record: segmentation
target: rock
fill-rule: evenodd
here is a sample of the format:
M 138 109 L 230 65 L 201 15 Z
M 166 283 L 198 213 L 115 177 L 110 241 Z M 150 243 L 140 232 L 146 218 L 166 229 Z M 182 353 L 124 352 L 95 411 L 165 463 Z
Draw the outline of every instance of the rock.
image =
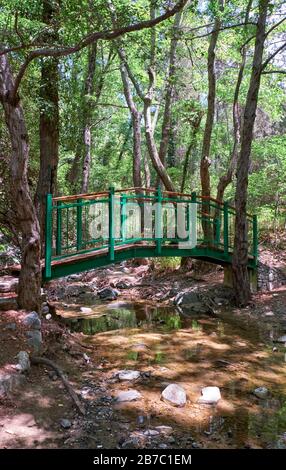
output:
M 210 386 L 208 387 L 204 387 L 201 392 L 202 394 L 203 395 L 199 398 L 198 403 L 203 404 L 216 404 L 221 398 L 220 390 L 218 387 L 214 386 Z
M 45 316 L 46 320 L 50 320 L 52 317 L 53 316 L 49 313 Z
M 45 315 L 49 313 L 49 307 L 46 305 L 42 307 L 42 315 Z
M 31 348 L 32 348 L 34 353 L 38 353 L 41 351 L 42 345 L 42 335 L 40 331 L 38 330 L 31 330 L 26 333 L 26 335 L 28 339 L 28 343 Z
M 200 299 L 197 293 L 192 291 L 190 292 L 186 292 L 178 293 L 176 297 L 175 296 L 175 301 L 174 301 L 176 305 L 182 305 L 180 306 L 193 304 L 200 303 Z
M 156 430 L 161 434 L 166 435 L 171 435 L 173 432 L 173 428 L 171 426 L 159 425 L 161 426 L 156 426 L 155 429 Z
M 118 372 L 118 376 L 119 380 L 124 381 L 129 381 L 138 379 L 140 376 L 140 372 L 135 370 L 123 370 Z
M 91 308 L 87 307 L 80 307 L 80 309 L 81 313 L 88 314 L 92 314 L 93 312 L 93 310 Z
M 34 330 L 40 330 L 41 328 L 41 321 L 39 317 L 38 313 L 33 311 L 25 316 L 23 320 L 24 325 Z
M 25 351 L 20 351 L 17 356 L 18 360 L 17 368 L 22 372 L 28 371 L 30 369 L 30 365 L 29 354 Z
M 72 425 L 71 421 L 67 419 L 61 419 L 60 422 L 61 427 L 65 429 L 69 429 Z
M 100 298 L 104 300 L 116 300 L 118 295 L 117 291 L 116 290 L 111 288 L 112 287 L 107 287 L 98 292 Z
M 253 392 L 253 394 L 257 397 L 261 399 L 265 399 L 269 396 L 269 392 L 267 388 L 263 386 L 256 388 Z
M 138 400 L 142 398 L 142 396 L 138 391 L 134 390 L 129 390 L 127 391 L 123 391 L 118 393 L 116 397 L 116 401 L 120 403 L 122 402 L 126 402 Z
M 11 276 L 3 276 L 2 278 L 1 276 L 0 287 L 0 293 L 15 292 L 17 291 L 18 283 L 18 279 Z
M 159 431 L 152 429 L 148 429 L 142 433 L 146 436 L 151 437 L 159 436 L 160 435 Z
M 284 335 L 280 336 L 280 337 L 276 339 L 276 342 L 282 343 L 286 343 L 286 335 Z
M 127 289 L 131 287 L 131 285 L 126 282 L 127 281 L 121 280 L 117 282 L 115 286 L 116 288 L 123 289 Z
M 199 443 L 195 442 L 193 442 L 192 445 L 193 448 L 196 449 L 200 449 L 202 447 Z
M 176 384 L 169 384 L 163 391 L 161 395 L 161 399 L 174 406 L 182 407 L 185 406 L 187 398 L 186 397 L 186 393 L 184 389 L 180 386 Z
M 6 373 L 0 372 L 0 397 L 2 397 L 6 396 L 15 391 L 15 389 L 22 385 L 25 381 L 25 376 L 18 373 Z

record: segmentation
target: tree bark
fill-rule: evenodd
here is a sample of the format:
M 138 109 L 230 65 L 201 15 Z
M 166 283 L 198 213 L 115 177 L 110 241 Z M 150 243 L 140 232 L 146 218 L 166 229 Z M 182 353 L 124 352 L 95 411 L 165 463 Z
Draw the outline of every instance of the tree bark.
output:
M 248 188 L 248 174 L 250 163 L 250 158 L 256 112 L 261 78 L 263 54 L 266 36 L 266 23 L 269 0 L 260 0 L 259 5 L 259 16 L 257 25 L 255 45 L 250 82 L 247 95 L 242 129 L 241 146 L 238 160 L 237 175 L 237 181 L 235 197 L 236 216 L 235 219 L 235 233 L 233 259 L 232 263 L 234 287 L 236 298 L 236 302 L 238 306 L 246 306 L 250 299 L 250 287 L 247 268 L 248 260 L 247 214 L 246 212 Z
M 142 187 L 141 168 L 141 119 L 142 115 L 137 108 L 133 99 L 132 93 L 129 80 L 127 71 L 123 61 L 121 61 L 120 69 L 124 92 L 125 98 L 131 115 L 133 134 L 133 181 L 134 187 Z M 122 56 L 122 50 L 120 55 Z
M 41 102 L 39 134 L 40 134 L 40 168 L 37 187 L 35 197 L 35 202 L 39 220 L 42 252 L 44 248 L 45 230 L 46 193 L 56 194 L 57 172 L 59 153 L 59 108 L 58 85 L 58 59 L 54 58 L 49 58 L 42 61 L 41 69 L 40 98 Z M 58 3 L 50 0 L 43 0 L 43 8 L 42 19 L 49 29 L 49 32 L 45 34 L 46 41 L 55 42 L 58 38 L 57 31 L 51 30 L 58 10 Z
M 244 46 L 241 52 L 242 58 L 240 66 L 234 94 L 232 114 L 233 114 L 233 146 L 228 168 L 226 173 L 222 175 L 219 181 L 217 188 L 217 193 L 216 200 L 223 201 L 224 193 L 227 187 L 232 181 L 233 175 L 237 162 L 240 140 L 240 136 L 241 122 L 239 110 L 239 97 L 240 89 L 245 69 L 247 48 Z M 246 10 L 245 18 L 244 22 L 247 24 L 249 20 L 249 15 L 253 0 L 249 0 Z M 219 210 L 215 212 L 215 217 L 219 217 Z M 245 30 L 248 28 L 245 26 Z
M 18 303 L 20 308 L 39 311 L 40 307 L 41 270 L 40 263 L 40 230 L 36 212 L 33 203 L 30 192 L 27 175 L 29 152 L 29 143 L 23 110 L 18 96 L 11 101 L 11 93 L 14 87 L 14 81 L 8 59 L 6 55 L 0 55 L 0 100 L 4 110 L 5 120 L 10 136 L 12 149 L 10 163 L 11 191 L 11 196 L 12 206 L 15 213 L 15 218 L 22 236 L 21 247 L 21 268 L 18 289 Z
M 183 14 L 182 10 L 175 15 L 174 22 L 172 30 L 172 37 L 170 46 L 169 57 L 169 69 L 166 87 L 165 92 L 165 102 L 162 122 L 161 141 L 160 140 L 159 156 L 161 161 L 165 166 L 165 161 L 169 143 L 170 138 L 171 124 L 171 108 L 173 99 L 174 91 L 176 68 L 176 53 L 179 37 L 179 32 L 182 22 L 182 18 Z
M 202 196 L 206 198 L 210 197 L 211 193 L 209 168 L 211 164 L 210 154 L 211 140 L 215 111 L 216 87 L 215 62 L 215 51 L 219 34 L 219 30 L 221 26 L 221 21 L 218 14 L 215 19 L 214 28 L 211 37 L 208 50 L 208 104 L 206 121 L 202 147 L 202 154 L 200 168 L 200 172 Z M 211 225 L 207 219 L 202 224 L 204 236 L 208 243 L 212 241 L 212 234 Z M 205 213 L 205 217 L 208 218 L 210 214 L 210 205 L 206 202 L 203 207 L 203 212 Z M 220 4 L 222 7 L 222 0 L 221 0 Z
M 86 194 L 88 190 L 90 170 L 91 156 L 91 142 L 92 138 L 91 134 L 92 114 L 94 107 L 88 100 L 90 96 L 92 96 L 94 92 L 94 83 L 96 67 L 97 43 L 90 46 L 88 58 L 88 68 L 85 86 L 84 107 L 83 105 L 84 113 L 83 117 L 85 121 L 84 124 L 83 138 L 84 144 L 84 153 L 82 175 L 82 179 L 81 192 Z

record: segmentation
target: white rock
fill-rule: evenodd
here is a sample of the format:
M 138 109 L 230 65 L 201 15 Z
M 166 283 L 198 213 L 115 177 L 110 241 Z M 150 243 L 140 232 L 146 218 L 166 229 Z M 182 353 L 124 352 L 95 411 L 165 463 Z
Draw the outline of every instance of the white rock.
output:
M 268 397 L 269 393 L 268 389 L 266 387 L 262 386 L 257 388 L 253 391 L 253 392 L 255 396 L 261 399 L 264 399 Z
M 50 313 L 48 314 L 44 317 L 48 320 L 49 320 L 53 317 L 52 316 Z
M 80 307 L 80 311 L 85 314 L 91 314 L 93 311 L 91 308 L 87 307 Z
M 118 393 L 116 397 L 116 401 L 119 402 L 126 402 L 138 400 L 142 398 L 142 396 L 138 391 L 134 390 L 129 390 L 127 391 L 123 391 Z
M 140 372 L 135 370 L 121 370 L 123 371 L 119 371 L 118 376 L 119 380 L 124 381 L 129 381 L 138 379 L 140 376 Z
M 152 437 L 157 436 L 160 434 L 159 431 L 151 429 L 148 429 L 142 433 L 146 436 Z
M 170 404 L 174 406 L 183 407 L 186 403 L 187 398 L 186 397 L 186 393 L 184 389 L 180 386 L 176 384 L 169 384 L 163 391 L 161 395 L 161 399 L 162 399 Z
M 157 426 L 156 425 L 155 430 L 157 430 L 160 434 L 169 435 L 173 433 L 173 428 L 171 426 L 159 425 L 161 426 Z
M 201 392 L 202 394 L 203 395 L 199 398 L 198 403 L 205 404 L 215 404 L 221 399 L 221 395 L 220 390 L 218 387 L 214 386 L 210 386 L 208 387 L 204 387 Z

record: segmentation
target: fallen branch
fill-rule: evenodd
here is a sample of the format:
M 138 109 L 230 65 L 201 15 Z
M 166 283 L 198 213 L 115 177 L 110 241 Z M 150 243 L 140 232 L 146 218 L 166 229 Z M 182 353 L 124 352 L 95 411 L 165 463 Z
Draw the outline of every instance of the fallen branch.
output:
M 30 356 L 30 360 L 31 364 L 36 365 L 45 365 L 52 368 L 57 374 L 58 376 L 62 381 L 65 387 L 75 404 L 77 408 L 82 415 L 85 415 L 85 411 L 84 407 L 81 403 L 76 393 L 68 381 L 63 372 L 59 367 L 59 366 L 52 361 L 48 359 L 41 357 Z

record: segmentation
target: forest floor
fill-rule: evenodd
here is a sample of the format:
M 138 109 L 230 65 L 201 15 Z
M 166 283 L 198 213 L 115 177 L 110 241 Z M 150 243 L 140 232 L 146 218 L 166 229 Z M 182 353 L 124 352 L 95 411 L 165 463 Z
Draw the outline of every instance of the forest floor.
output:
M 235 308 L 221 286 L 223 274 L 219 269 L 205 274 L 150 270 L 148 266 L 116 265 L 110 268 L 102 269 L 50 283 L 47 287 L 49 306 L 54 318 L 41 320 L 44 345 L 43 355 L 58 364 L 66 374 L 85 407 L 85 416 L 80 415 L 60 380 L 53 371 L 45 366 L 32 366 L 23 383 L 16 392 L 0 399 L 0 448 L 231 448 L 286 448 L 286 420 L 285 345 L 275 341 L 286 332 L 286 286 L 267 292 L 260 292 L 254 295 L 252 304 L 244 309 Z M 27 350 L 24 331 L 20 328 L 21 311 L 7 310 L 0 313 L 0 372 L 9 372 L 17 362 L 15 356 L 21 350 Z M 209 307 L 209 312 L 196 313 L 175 304 L 178 294 L 198 291 Z M 161 400 L 161 391 L 171 383 L 179 384 L 186 391 L 187 401 L 184 407 L 175 407 Z M 201 389 L 205 386 L 219 386 L 222 397 L 216 405 L 199 404 Z M 118 299 L 93 301 L 95 293 L 106 287 L 119 293 Z M 135 401 L 118 402 L 120 392 L 137 390 L 140 395 Z M 138 376 L 130 381 L 121 381 L 118 374 L 122 370 L 136 371 Z M 112 313 L 118 329 L 102 327 L 104 321 Z M 265 387 L 268 395 L 262 399 L 257 397 L 253 391 L 258 387 Z M 278 255 L 277 264 L 284 265 Z M 82 309 L 93 309 L 87 314 Z

